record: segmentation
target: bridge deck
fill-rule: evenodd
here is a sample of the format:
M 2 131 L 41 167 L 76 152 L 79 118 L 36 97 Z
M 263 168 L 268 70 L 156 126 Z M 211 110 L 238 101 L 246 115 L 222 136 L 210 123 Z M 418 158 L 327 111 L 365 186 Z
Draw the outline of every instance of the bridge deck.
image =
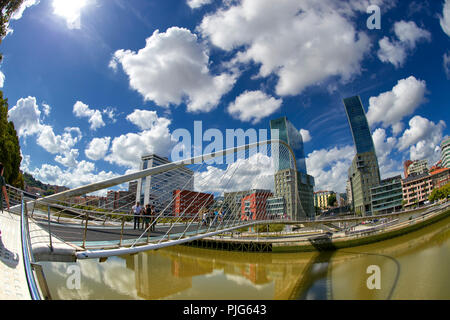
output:
M 121 235 L 121 226 L 95 226 L 89 225 L 86 236 L 86 247 L 101 247 L 116 246 L 119 244 Z M 66 242 L 81 247 L 84 235 L 84 226 L 80 224 L 63 224 L 52 222 L 50 226 L 51 234 Z M 122 244 L 132 244 L 143 234 L 144 230 L 142 229 L 134 229 L 133 225 L 127 224 L 124 229 Z M 160 240 L 166 233 L 170 227 L 170 225 L 157 225 L 155 231 L 150 231 L 150 241 Z M 174 237 L 179 236 L 187 229 L 184 223 L 173 227 L 170 234 Z M 40 219 L 36 219 L 36 223 L 43 229 L 47 231 L 49 230 L 48 222 Z M 186 233 L 196 232 L 199 229 L 198 224 L 192 224 L 188 229 Z M 142 242 L 147 242 L 147 233 L 141 237 Z
M 31 298 L 25 273 L 25 269 L 23 263 L 20 230 L 20 217 L 16 215 L 0 211 L 0 229 L 2 232 L 0 240 L 0 281 L 1 285 L 0 296 L 0 300 L 30 300 Z

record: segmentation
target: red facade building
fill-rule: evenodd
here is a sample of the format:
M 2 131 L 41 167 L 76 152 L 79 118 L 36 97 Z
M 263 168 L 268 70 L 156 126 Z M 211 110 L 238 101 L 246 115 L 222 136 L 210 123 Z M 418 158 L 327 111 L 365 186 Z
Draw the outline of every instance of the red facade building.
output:
M 450 182 L 450 168 L 431 168 L 435 170 L 430 171 L 430 174 L 432 178 L 435 190 L 436 189 L 438 189 Z
M 241 199 L 241 220 L 262 220 L 266 219 L 266 205 L 267 199 L 273 196 L 271 192 L 267 190 L 256 190 L 255 192 Z
M 183 215 L 181 216 L 197 215 L 202 208 L 209 208 L 214 202 L 214 195 L 207 193 L 202 193 L 186 190 L 173 190 L 173 197 L 174 215 L 177 216 Z

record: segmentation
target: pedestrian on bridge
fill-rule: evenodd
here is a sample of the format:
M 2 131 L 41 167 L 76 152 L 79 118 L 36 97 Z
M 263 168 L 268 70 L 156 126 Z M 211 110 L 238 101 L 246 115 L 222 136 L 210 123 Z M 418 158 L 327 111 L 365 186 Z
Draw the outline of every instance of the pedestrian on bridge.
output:
M 143 226 L 145 222 L 145 230 L 149 231 L 151 230 L 148 230 L 151 222 L 151 216 L 152 212 L 151 211 L 150 204 L 147 204 L 143 212 Z
M 2 163 L 0 163 L 0 207 L 3 214 L 3 195 L 4 195 L 8 211 L 9 209 L 10 211 L 9 199 L 7 193 L 6 186 L 6 182 L 3 176 L 4 171 L 4 167 Z
M 142 207 L 141 207 L 139 202 L 137 202 L 135 206 L 132 207 L 132 213 L 134 217 L 134 230 L 136 230 L 136 224 L 138 229 L 139 229 L 140 223 L 141 214 L 142 210 Z
M 150 224 L 151 230 L 151 231 L 155 231 L 156 225 L 156 214 L 155 207 L 153 204 L 151 207 L 150 216 L 150 220 L 151 226 Z

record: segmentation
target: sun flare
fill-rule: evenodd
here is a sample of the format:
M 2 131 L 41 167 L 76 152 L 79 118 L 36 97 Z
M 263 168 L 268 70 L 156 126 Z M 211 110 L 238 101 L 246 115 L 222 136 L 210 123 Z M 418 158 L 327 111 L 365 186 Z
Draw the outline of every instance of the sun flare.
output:
M 79 29 L 81 25 L 80 20 L 81 13 L 81 9 L 86 6 L 88 0 L 53 0 L 53 4 L 54 14 L 63 17 L 67 22 L 68 27 L 72 29 Z

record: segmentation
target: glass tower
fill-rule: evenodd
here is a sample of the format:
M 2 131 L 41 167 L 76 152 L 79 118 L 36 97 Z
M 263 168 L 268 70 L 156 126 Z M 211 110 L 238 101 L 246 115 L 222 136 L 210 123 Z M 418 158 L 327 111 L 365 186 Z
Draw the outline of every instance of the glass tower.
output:
M 294 153 L 297 163 L 297 170 L 303 174 L 307 174 L 306 164 L 304 150 L 303 141 L 302 137 L 300 133 L 286 117 L 283 117 L 278 119 L 272 120 L 270 122 L 271 131 L 274 130 L 278 130 L 279 134 L 279 140 L 286 142 L 292 149 Z M 280 156 L 278 167 L 278 171 L 290 168 L 289 163 L 290 159 L 281 155 Z
M 301 220 L 305 218 L 311 218 L 315 217 L 313 190 L 315 182 L 313 177 L 307 174 L 306 164 L 302 137 L 300 133 L 286 117 L 280 118 L 269 121 L 272 134 L 272 139 L 276 138 L 275 130 L 278 130 L 278 139 L 287 143 L 293 151 L 296 160 L 297 168 L 297 172 L 291 168 L 290 163 L 291 159 L 289 153 L 278 151 L 278 162 L 275 169 L 275 197 L 282 197 L 285 199 L 287 215 L 294 220 Z M 271 151 L 276 152 L 276 147 Z M 296 195 L 297 191 L 298 197 Z
M 344 103 L 346 111 L 357 153 L 374 152 L 375 150 L 371 134 L 362 103 L 359 96 L 356 96 L 344 99 Z
M 351 191 L 352 206 L 356 214 L 361 215 L 372 215 L 371 189 L 380 184 L 380 175 L 378 163 L 374 145 L 372 137 L 361 100 L 359 96 L 354 96 L 343 100 L 350 127 L 355 145 L 356 153 L 355 157 L 349 170 L 349 183 Z

